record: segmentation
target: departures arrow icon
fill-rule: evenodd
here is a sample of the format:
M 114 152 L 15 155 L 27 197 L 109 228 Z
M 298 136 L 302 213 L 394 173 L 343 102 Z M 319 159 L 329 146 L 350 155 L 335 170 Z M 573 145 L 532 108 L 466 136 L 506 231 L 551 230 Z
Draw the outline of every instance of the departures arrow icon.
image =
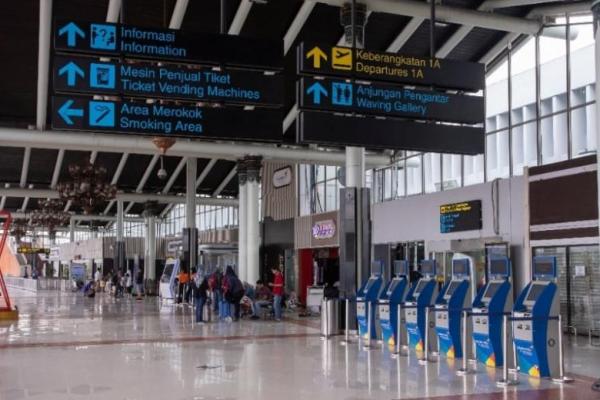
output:
M 327 62 L 327 56 L 318 46 L 314 46 L 306 55 L 306 58 L 309 59 L 309 58 L 313 58 L 313 67 L 319 69 L 321 66 L 321 59 L 322 59 Z
M 84 78 L 85 74 L 84 72 L 78 65 L 71 61 L 58 70 L 59 76 L 66 74 L 67 76 L 67 86 L 75 86 L 77 74 L 83 78 Z
M 313 103 L 316 104 L 320 104 L 321 102 L 321 95 L 328 96 L 327 90 L 318 82 L 314 82 L 312 85 L 307 88 L 306 93 L 310 95 L 311 93 L 313 96 Z
M 71 117 L 83 117 L 84 113 L 84 109 L 75 109 L 70 107 L 74 104 L 74 100 L 68 100 L 59 108 L 58 113 L 67 125 L 73 125 L 74 123 Z

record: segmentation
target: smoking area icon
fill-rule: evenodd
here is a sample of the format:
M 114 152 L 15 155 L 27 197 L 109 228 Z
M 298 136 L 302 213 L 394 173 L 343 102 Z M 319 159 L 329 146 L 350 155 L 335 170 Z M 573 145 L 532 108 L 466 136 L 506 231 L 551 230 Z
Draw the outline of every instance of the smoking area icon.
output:
M 113 102 L 97 101 L 89 101 L 89 125 L 97 127 L 104 127 L 113 128 L 115 125 L 115 105 Z

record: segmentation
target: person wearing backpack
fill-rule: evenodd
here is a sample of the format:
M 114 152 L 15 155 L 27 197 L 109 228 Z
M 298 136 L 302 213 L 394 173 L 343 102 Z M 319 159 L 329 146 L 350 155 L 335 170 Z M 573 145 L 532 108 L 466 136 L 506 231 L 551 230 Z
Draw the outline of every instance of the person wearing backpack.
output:
M 226 273 L 223 282 L 222 289 L 223 287 L 223 294 L 228 304 L 234 308 L 233 319 L 238 320 L 240 316 L 240 302 L 244 295 L 245 291 L 242 283 L 237 276 L 232 266 L 227 266 Z
M 192 288 L 194 297 L 196 322 L 200 324 L 204 322 L 203 314 L 204 306 L 207 300 L 207 292 L 209 288 L 208 281 L 208 277 L 202 277 L 200 273 L 197 273 L 192 281 Z
M 209 289 L 212 291 L 214 304 L 213 305 L 213 311 L 215 315 L 219 314 L 219 306 L 222 300 L 222 293 L 221 289 L 222 281 L 221 283 L 222 277 L 221 273 L 218 268 L 209 276 L 208 281 Z

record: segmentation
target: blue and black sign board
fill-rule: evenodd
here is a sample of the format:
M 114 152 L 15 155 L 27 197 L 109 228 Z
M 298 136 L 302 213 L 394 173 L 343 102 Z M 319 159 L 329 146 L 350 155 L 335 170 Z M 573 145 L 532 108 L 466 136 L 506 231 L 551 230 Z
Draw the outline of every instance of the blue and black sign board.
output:
M 66 20 L 56 22 L 54 30 L 54 49 L 63 52 L 89 53 L 137 59 L 147 59 L 215 65 L 235 66 L 254 69 L 275 70 L 283 69 L 283 40 L 273 40 L 256 39 L 239 36 L 204 33 L 194 33 L 182 31 L 139 27 L 108 23 L 92 23 Z
M 281 128 L 282 114 L 280 110 L 266 109 L 247 111 L 240 108 L 208 107 L 196 107 L 170 104 L 116 101 L 109 101 L 80 97 L 54 96 L 52 104 L 52 125 L 54 129 L 99 131 L 112 132 L 198 138 L 212 138 L 276 142 L 281 140 Z
M 419 122 L 390 118 L 385 119 L 366 117 L 337 115 L 329 112 L 307 111 L 301 111 L 297 120 L 297 142 L 302 143 L 314 143 L 326 145 L 345 145 L 358 146 L 376 149 L 396 149 L 431 152 L 474 155 L 484 153 L 484 128 L 477 127 Z
M 132 97 L 173 99 L 195 101 L 222 102 L 226 103 L 271 106 L 277 107 L 283 105 L 283 78 L 281 74 L 267 75 L 261 72 L 234 69 L 218 70 L 208 67 L 185 68 L 167 64 L 159 66 L 155 66 L 144 63 L 121 63 L 117 61 L 105 62 L 90 58 L 57 56 L 54 60 L 54 87 L 56 92 L 86 93 L 93 94 L 99 93 Z
M 347 47 L 324 45 L 303 42 L 299 45 L 297 53 L 297 69 L 299 74 L 308 75 L 335 76 L 341 78 L 353 78 L 371 81 L 381 81 L 411 85 L 426 86 L 476 92 L 485 88 L 485 68 L 483 64 L 453 60 L 402 55 L 395 53 L 378 52 L 362 49 L 354 49 Z
M 481 200 L 474 200 L 457 203 L 447 204 L 440 206 L 440 233 L 448 233 L 472 230 L 478 230 L 482 229 L 482 204 Z
M 426 120 L 432 120 L 471 124 L 483 123 L 485 118 L 483 97 L 479 96 L 459 95 L 429 90 L 419 90 L 386 84 L 371 84 L 352 82 L 345 80 L 301 78 L 297 92 L 299 109 L 324 110 L 339 112 L 344 112 Z

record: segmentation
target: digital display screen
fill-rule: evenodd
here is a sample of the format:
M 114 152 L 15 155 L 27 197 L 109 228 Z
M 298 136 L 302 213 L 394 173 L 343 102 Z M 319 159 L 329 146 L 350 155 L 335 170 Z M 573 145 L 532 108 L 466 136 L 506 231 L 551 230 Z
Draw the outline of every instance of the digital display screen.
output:
M 546 285 L 534 284 L 530 287 L 530 289 L 527 296 L 526 301 L 536 301 L 538 297 L 539 297 L 546 287 Z
M 491 299 L 495 294 L 502 283 L 490 283 L 487 288 L 483 295 L 483 298 Z
M 421 274 L 426 275 L 435 275 L 436 271 L 436 265 L 434 260 L 422 260 L 421 263 L 420 270 Z
M 448 233 L 472 230 L 478 230 L 482 229 L 482 204 L 481 200 L 475 200 L 458 203 L 448 204 L 440 206 L 440 233 Z
M 417 285 L 417 286 L 414 292 L 414 295 L 418 295 L 426 286 L 428 284 L 429 280 L 425 280 L 421 279 Z
M 403 260 L 395 260 L 394 263 L 394 272 L 398 275 L 404 276 L 408 276 L 409 274 L 409 267 L 407 261 Z
M 401 280 L 394 280 L 393 279 L 388 289 L 387 293 L 390 294 L 395 290 L 398 285 L 400 281 Z
M 459 286 L 462 282 L 463 281 L 452 281 L 449 285 L 446 291 L 445 296 L 445 297 L 449 297 L 452 296 L 455 291 Z
M 504 258 L 491 258 L 489 262 L 489 271 L 490 275 L 497 275 L 508 276 L 509 274 L 508 259 Z
M 365 286 L 364 293 L 366 293 L 370 290 L 371 286 L 375 283 L 376 279 L 377 278 L 370 278 Z
M 458 260 L 453 260 L 453 275 L 469 275 L 469 263 L 468 259 L 462 259 Z
M 174 268 L 174 264 L 167 264 L 164 269 L 163 274 L 161 278 L 161 282 L 164 283 L 168 283 L 170 280 Z
M 538 275 L 555 276 L 555 259 L 551 257 L 546 257 L 542 258 L 536 257 L 534 260 L 534 275 Z

